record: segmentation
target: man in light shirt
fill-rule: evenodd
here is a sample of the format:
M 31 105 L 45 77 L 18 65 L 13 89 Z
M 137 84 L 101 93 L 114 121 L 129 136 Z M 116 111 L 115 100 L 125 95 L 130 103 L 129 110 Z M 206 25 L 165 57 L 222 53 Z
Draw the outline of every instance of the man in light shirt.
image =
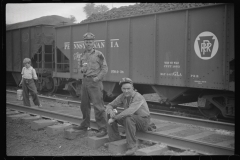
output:
M 36 106 L 41 107 L 43 106 L 41 105 L 37 94 L 37 90 L 35 85 L 34 80 L 37 80 L 38 78 L 36 74 L 36 73 L 35 69 L 31 66 L 31 60 L 29 58 L 25 58 L 23 61 L 25 67 L 22 68 L 22 73 L 21 71 L 22 77 L 21 81 L 19 85 L 22 85 L 23 93 L 23 104 L 30 107 L 29 93 L 29 91 L 32 96 L 33 101 Z
M 102 137 L 106 135 L 107 135 L 107 124 L 105 116 L 105 109 L 103 99 L 103 86 L 102 81 L 104 77 L 107 73 L 108 72 L 108 68 L 105 57 L 104 57 L 103 53 L 99 51 L 94 48 L 95 36 L 93 33 L 87 32 L 83 37 L 85 46 L 85 50 L 83 54 L 80 59 L 80 62 L 81 72 L 83 75 L 81 91 L 81 111 L 83 116 L 83 120 L 78 127 L 72 127 L 77 130 L 81 130 L 86 131 L 90 126 L 90 115 L 91 107 L 90 102 L 92 102 L 94 110 L 96 122 L 99 132 L 95 135 L 98 137 Z

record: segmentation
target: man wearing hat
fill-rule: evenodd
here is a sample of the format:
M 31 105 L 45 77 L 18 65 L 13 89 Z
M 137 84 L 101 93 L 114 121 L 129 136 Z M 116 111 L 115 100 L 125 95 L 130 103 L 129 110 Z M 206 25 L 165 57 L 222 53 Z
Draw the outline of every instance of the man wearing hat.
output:
M 116 141 L 121 139 L 121 137 L 118 130 L 118 124 L 119 124 L 125 127 L 126 136 L 127 144 L 128 149 L 125 155 L 132 155 L 138 149 L 136 135 L 135 137 L 136 131 L 136 130 L 143 131 L 147 131 L 151 120 L 150 119 L 150 114 L 148 106 L 145 99 L 144 98 L 141 94 L 134 90 L 133 83 L 131 79 L 129 78 L 122 78 L 122 79 L 119 83 L 120 86 L 123 93 L 121 94 L 114 100 L 106 106 L 106 112 L 109 117 L 107 129 L 108 129 L 109 142 Z M 121 112 L 122 113 L 116 115 L 114 111 L 117 107 L 121 107 L 125 109 Z M 107 143 L 103 146 L 107 147 L 109 143 Z
M 23 104 L 30 107 L 29 95 L 29 91 L 32 96 L 32 99 L 35 105 L 39 107 L 41 107 L 42 106 L 39 101 L 38 95 L 37 94 L 37 90 L 35 85 L 34 80 L 37 80 L 38 78 L 36 74 L 36 73 L 35 69 L 31 66 L 31 60 L 29 58 L 25 58 L 23 61 L 24 66 L 25 65 L 22 69 L 21 75 L 22 73 L 22 78 L 20 83 L 19 86 L 23 85 L 22 86 L 23 92 Z
M 94 45 L 94 41 L 95 37 L 92 33 L 88 32 L 89 33 L 84 34 L 83 39 L 84 37 L 85 50 L 83 54 L 80 59 L 81 74 L 82 72 L 83 74 L 81 96 L 81 109 L 83 116 L 83 122 L 77 127 L 73 127 L 74 129 L 81 130 L 85 130 L 85 132 L 89 126 L 90 128 L 90 112 L 91 110 L 90 99 L 93 105 L 95 116 L 96 121 L 99 131 L 96 136 L 98 137 L 102 137 L 106 135 L 107 135 L 107 123 L 105 115 L 105 110 L 103 100 L 103 86 L 102 82 L 103 78 L 107 73 L 108 69 L 107 65 L 106 60 L 102 52 L 95 50 Z

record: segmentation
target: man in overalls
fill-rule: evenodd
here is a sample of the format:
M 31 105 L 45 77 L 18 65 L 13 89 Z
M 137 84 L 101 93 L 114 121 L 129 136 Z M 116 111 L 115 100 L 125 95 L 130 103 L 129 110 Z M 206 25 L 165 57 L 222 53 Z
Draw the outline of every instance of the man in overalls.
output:
M 103 78 L 107 73 L 108 69 L 107 65 L 106 60 L 102 52 L 99 51 L 94 48 L 94 41 L 95 37 L 92 33 L 88 32 L 89 33 L 84 34 L 83 39 L 84 37 L 85 50 L 83 54 L 80 59 L 80 63 L 81 71 L 83 74 L 81 93 L 81 109 L 83 116 L 83 122 L 77 127 L 73 127 L 74 129 L 81 130 L 85 130 L 85 132 L 89 126 L 90 128 L 90 114 L 91 108 L 90 101 L 92 102 L 94 110 L 96 122 L 98 127 L 99 131 L 96 136 L 98 137 L 102 137 L 106 135 L 107 135 L 107 130 L 106 126 L 107 124 L 105 115 L 105 110 L 103 100 L 103 86 L 102 82 Z
M 118 124 L 124 126 L 126 134 L 127 147 L 128 149 L 125 154 L 126 155 L 132 155 L 138 149 L 136 135 L 135 137 L 136 133 L 137 130 L 142 131 L 147 131 L 151 121 L 150 118 L 150 114 L 148 106 L 145 99 L 141 94 L 134 90 L 133 83 L 131 79 L 129 78 L 122 78 L 122 79 L 119 83 L 120 86 L 123 93 L 121 94 L 114 100 L 106 106 L 106 112 L 108 116 L 107 117 L 109 118 L 108 123 L 107 129 L 108 129 L 109 142 L 116 141 L 121 139 L 121 137 L 118 130 Z M 125 109 L 119 114 L 115 114 L 117 113 L 113 110 L 118 108 L 116 107 L 121 107 Z M 107 143 L 103 145 L 107 148 L 108 144 L 109 143 Z
M 36 73 L 35 69 L 31 66 L 31 60 L 29 58 L 25 58 L 23 61 L 23 64 L 26 66 L 22 68 L 22 73 L 21 71 L 22 77 L 21 81 L 19 85 L 20 87 L 22 84 L 23 93 L 22 91 L 23 97 L 23 104 L 30 107 L 29 95 L 29 91 L 32 96 L 32 99 L 35 105 L 39 107 L 42 107 L 42 105 L 41 105 L 37 94 L 37 90 L 35 85 L 34 80 L 37 80 L 38 78 L 36 74 Z

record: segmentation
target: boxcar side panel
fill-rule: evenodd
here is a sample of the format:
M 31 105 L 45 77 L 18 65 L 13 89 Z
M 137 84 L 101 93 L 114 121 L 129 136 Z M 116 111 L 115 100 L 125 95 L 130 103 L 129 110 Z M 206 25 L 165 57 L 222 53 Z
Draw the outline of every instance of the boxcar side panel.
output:
M 50 26 L 43 26 L 42 28 L 42 32 L 47 36 L 51 36 L 54 35 L 54 27 Z
M 13 35 L 13 71 L 20 72 L 21 70 L 21 65 L 22 61 L 20 47 L 21 42 L 20 41 L 20 30 L 14 30 L 12 31 Z
M 214 7 L 208 7 L 199 9 L 191 10 L 189 13 L 189 20 L 190 26 L 191 40 L 190 47 L 191 45 L 190 70 L 190 87 L 202 88 L 217 89 L 223 89 L 224 85 L 224 77 L 225 79 L 224 67 L 226 67 L 224 61 L 224 48 L 225 42 L 224 37 L 224 6 L 216 6 Z
M 22 45 L 21 47 L 23 58 L 27 58 L 25 57 L 31 58 L 30 55 L 31 55 L 30 52 L 30 41 L 29 28 L 23 28 L 21 31 L 22 36 L 21 45 Z
M 154 28 L 155 23 L 153 15 L 148 16 L 144 16 L 133 18 L 131 20 L 131 29 L 132 39 L 131 37 L 132 43 L 132 62 L 129 63 L 132 63 L 132 74 L 133 81 L 136 83 L 146 83 L 144 84 L 154 83 L 154 53 L 154 32 L 155 26 Z
M 182 86 L 186 86 L 185 82 L 186 76 L 186 45 L 185 47 L 186 39 L 186 11 L 179 11 L 177 12 L 171 12 L 164 14 L 158 14 L 157 18 L 158 28 L 157 27 L 158 43 L 157 45 L 158 49 L 158 59 L 159 65 L 158 63 L 159 77 L 160 77 L 158 83 L 160 85 Z
M 56 29 L 57 34 L 56 41 L 56 45 L 59 50 L 68 58 L 70 57 L 70 35 L 71 37 L 70 32 L 70 27 L 66 27 L 62 28 Z M 58 60 L 57 63 L 60 63 Z
M 107 49 L 107 57 L 106 57 L 108 64 L 108 69 L 109 67 L 108 73 L 105 78 L 110 81 L 118 81 L 123 77 L 128 77 L 129 75 L 129 19 L 120 19 L 122 20 L 110 21 L 108 23 L 108 39 L 107 44 L 108 42 Z
M 234 8 L 233 4 L 229 4 L 227 10 L 228 14 L 227 15 L 227 47 L 226 51 L 229 55 L 228 59 L 230 62 L 230 66 L 229 73 L 230 75 L 229 80 L 229 84 L 227 89 L 231 91 L 235 91 L 235 58 L 235 53 L 234 49 L 235 49 L 234 25 Z
M 234 36 L 234 6 L 232 5 L 228 5 L 227 11 L 228 13 L 227 17 L 228 19 L 227 24 L 228 22 L 228 26 L 229 25 L 227 29 L 228 29 L 228 35 L 227 35 L 229 39 L 228 42 L 228 46 L 227 44 L 228 48 L 227 51 L 229 51 L 230 58 L 229 59 L 230 61 L 234 59 L 235 57 L 234 51 L 235 47 Z
M 34 26 L 36 27 L 31 27 L 31 57 L 34 57 L 34 54 L 38 52 L 38 51 L 41 46 L 41 42 L 40 44 L 41 38 L 42 28 L 39 26 Z
M 12 31 L 7 31 L 6 34 L 6 60 L 7 58 L 6 63 L 6 71 L 11 71 L 13 70 L 12 65 L 13 65 L 12 61 L 13 63 L 13 58 L 12 51 L 13 49 L 11 41 L 12 41 Z

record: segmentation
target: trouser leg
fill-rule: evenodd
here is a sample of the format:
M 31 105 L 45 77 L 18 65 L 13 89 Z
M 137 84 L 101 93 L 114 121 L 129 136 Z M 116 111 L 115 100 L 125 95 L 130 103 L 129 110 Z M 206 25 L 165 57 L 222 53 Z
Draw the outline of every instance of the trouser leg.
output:
M 87 87 L 85 83 L 83 83 L 81 90 L 82 94 L 81 92 L 81 111 L 83 116 L 83 120 L 80 126 L 86 127 L 90 127 L 90 113 L 91 109 L 89 97 Z
M 106 123 L 105 109 L 103 100 L 103 96 L 102 92 L 101 85 L 102 82 L 96 82 L 92 81 L 92 82 L 88 87 L 88 92 L 90 96 L 90 98 L 93 104 L 95 116 L 96 122 L 99 130 L 107 130 L 107 125 L 106 127 L 107 121 Z
M 29 83 L 28 88 L 31 95 L 32 95 L 33 103 L 38 106 L 40 105 L 40 102 L 37 94 L 37 90 L 35 85 L 34 80 L 30 80 Z
M 118 122 L 116 121 L 111 124 L 108 124 L 107 122 L 107 131 L 109 139 L 109 142 L 116 141 L 121 139 L 121 137 L 119 133 L 118 126 Z M 110 115 L 107 115 L 107 120 L 110 118 L 108 116 Z
M 130 115 L 132 116 L 125 117 L 123 121 L 124 124 L 123 124 L 125 128 L 127 144 L 127 147 L 130 148 L 136 147 L 137 143 L 136 133 L 137 129 L 139 131 L 147 131 L 148 126 L 150 122 L 150 118 L 143 118 L 139 116 L 135 115 Z
M 29 95 L 28 85 L 25 80 L 23 80 L 22 87 L 23 93 L 22 91 L 23 99 L 23 104 L 26 106 L 30 106 Z

